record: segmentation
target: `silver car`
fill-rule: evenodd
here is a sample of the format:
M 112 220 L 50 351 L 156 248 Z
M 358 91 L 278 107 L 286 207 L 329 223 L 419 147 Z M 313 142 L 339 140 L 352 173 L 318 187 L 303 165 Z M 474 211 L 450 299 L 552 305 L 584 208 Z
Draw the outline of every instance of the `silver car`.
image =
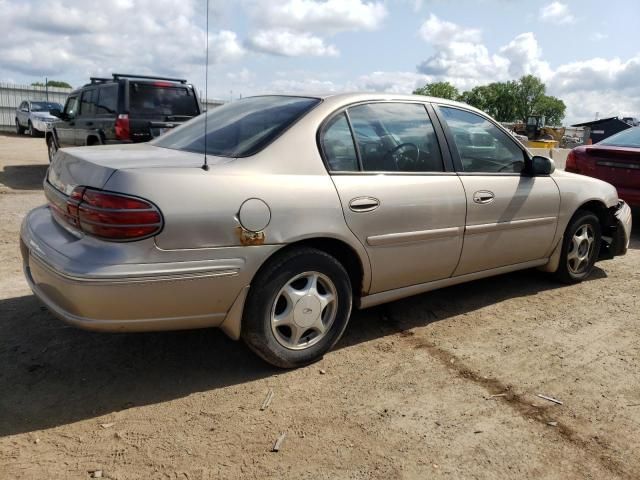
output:
M 32 136 L 36 136 L 44 134 L 49 128 L 58 118 L 49 112 L 56 110 L 61 111 L 62 107 L 59 103 L 43 101 L 23 101 L 16 110 L 15 115 L 15 121 L 16 133 L 20 135 L 26 132 Z
M 571 284 L 588 277 L 596 261 L 626 253 L 631 227 L 631 211 L 609 183 L 555 170 L 552 160 L 532 155 L 494 120 L 468 105 L 430 97 L 384 94 L 344 94 L 324 97 L 266 96 L 247 98 L 215 109 L 147 144 L 80 147 L 57 152 L 43 186 L 49 203 L 28 213 L 20 230 L 25 276 L 36 295 L 60 318 L 82 328 L 112 332 L 219 327 L 234 339 L 242 338 L 259 356 L 279 367 L 297 367 L 321 358 L 342 336 L 353 308 L 366 308 L 442 287 L 536 266 Z

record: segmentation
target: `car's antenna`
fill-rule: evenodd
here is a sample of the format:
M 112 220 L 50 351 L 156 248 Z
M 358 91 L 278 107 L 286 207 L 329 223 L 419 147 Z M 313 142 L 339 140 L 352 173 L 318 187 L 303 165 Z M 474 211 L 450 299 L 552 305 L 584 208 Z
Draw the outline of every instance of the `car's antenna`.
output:
M 204 126 L 204 163 L 202 166 L 202 170 L 208 171 L 209 167 L 207 161 L 207 125 L 208 109 L 207 105 L 208 95 L 208 73 L 209 51 L 209 0 L 206 0 L 206 49 L 205 72 L 205 101 L 204 101 L 206 109 L 205 111 Z

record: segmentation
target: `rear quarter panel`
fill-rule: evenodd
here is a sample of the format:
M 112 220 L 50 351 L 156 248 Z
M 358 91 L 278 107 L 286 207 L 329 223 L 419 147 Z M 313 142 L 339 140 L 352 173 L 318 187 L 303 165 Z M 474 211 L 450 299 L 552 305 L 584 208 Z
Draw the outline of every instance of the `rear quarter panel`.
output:
M 347 227 L 336 190 L 328 174 L 263 173 L 259 158 L 246 158 L 232 161 L 225 165 L 214 165 L 207 171 L 200 168 L 159 168 L 120 170 L 113 174 L 104 188 L 108 190 L 134 194 L 150 200 L 158 206 L 164 216 L 164 229 L 155 239 L 158 248 L 164 250 L 204 250 L 240 247 L 245 249 L 247 256 L 257 246 L 281 246 L 310 238 L 332 238 L 345 242 L 357 253 L 365 272 L 364 287 L 369 285 L 369 259 L 362 245 Z M 243 228 L 238 217 L 242 203 L 251 198 L 260 199 L 268 205 L 270 213 L 267 225 L 255 235 Z M 267 259 L 260 258 L 259 263 Z

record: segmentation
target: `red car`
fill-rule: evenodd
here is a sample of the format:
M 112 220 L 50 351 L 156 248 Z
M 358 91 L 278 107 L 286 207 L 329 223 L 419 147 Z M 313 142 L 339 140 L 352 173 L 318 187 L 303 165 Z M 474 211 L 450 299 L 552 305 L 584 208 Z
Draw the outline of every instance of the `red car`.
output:
M 597 178 L 610 183 L 616 187 L 619 197 L 624 200 L 632 207 L 640 207 L 640 127 L 632 127 L 605 139 L 596 144 L 576 147 L 569 154 L 566 161 L 565 171 L 581 174 Z

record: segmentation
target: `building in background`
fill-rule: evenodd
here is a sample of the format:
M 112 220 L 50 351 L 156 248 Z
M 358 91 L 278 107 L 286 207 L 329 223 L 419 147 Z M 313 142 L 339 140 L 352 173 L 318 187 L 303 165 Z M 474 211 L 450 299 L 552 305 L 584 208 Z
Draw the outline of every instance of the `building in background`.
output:
M 631 128 L 630 124 L 616 117 L 611 117 L 572 125 L 572 127 L 583 127 L 588 130 L 586 137 L 588 138 L 587 143 L 594 144 L 619 132 L 626 129 Z

